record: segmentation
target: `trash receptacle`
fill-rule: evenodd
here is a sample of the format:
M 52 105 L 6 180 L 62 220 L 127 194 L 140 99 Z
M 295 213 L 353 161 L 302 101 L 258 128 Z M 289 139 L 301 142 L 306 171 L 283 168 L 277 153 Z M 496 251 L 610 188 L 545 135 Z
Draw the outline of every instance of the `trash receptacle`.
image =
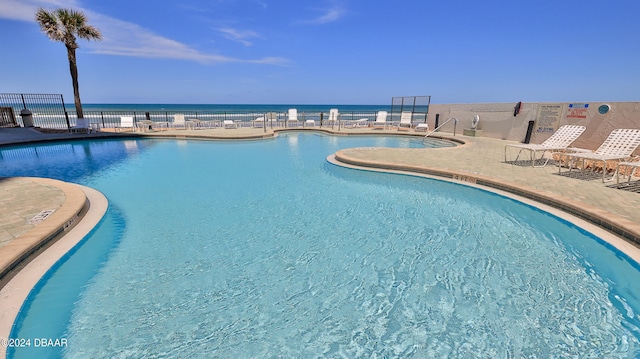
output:
M 23 109 L 22 111 L 21 109 L 20 115 L 22 118 L 23 123 L 24 127 L 34 127 L 33 118 L 32 112 L 27 109 Z

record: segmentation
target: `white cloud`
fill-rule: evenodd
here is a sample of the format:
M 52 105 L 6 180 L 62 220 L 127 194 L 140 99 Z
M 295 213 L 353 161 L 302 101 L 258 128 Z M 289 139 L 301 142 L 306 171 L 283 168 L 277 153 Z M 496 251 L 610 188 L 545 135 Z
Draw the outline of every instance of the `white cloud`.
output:
M 259 34 L 253 31 L 248 30 L 246 31 L 239 31 L 235 29 L 231 28 L 221 28 L 217 30 L 224 34 L 225 38 L 229 39 L 233 41 L 239 42 L 246 46 L 252 46 L 252 42 L 248 39 L 255 38 L 260 38 Z
M 37 7 L 52 8 L 72 8 L 82 11 L 87 15 L 89 23 L 101 31 L 103 38 L 102 42 L 83 42 L 81 46 L 96 54 L 150 58 L 176 59 L 211 64 L 233 62 L 255 63 L 259 64 L 282 65 L 288 64 L 288 60 L 280 57 L 266 57 L 258 59 L 239 59 L 218 54 L 204 53 L 178 41 L 158 35 L 152 31 L 136 24 L 124 21 L 100 14 L 81 7 L 76 0 L 0 0 L 0 18 L 22 21 L 34 22 Z M 228 28 L 226 33 L 229 38 L 247 45 L 251 44 L 248 38 L 259 37 L 259 35 L 250 31 L 240 32 Z
M 36 11 L 40 6 L 46 9 L 50 8 L 65 7 L 71 7 L 78 8 L 76 0 L 0 0 L 0 18 L 23 21 L 34 21 Z
M 321 15 L 313 19 L 309 20 L 303 21 L 303 23 L 308 24 L 313 24 L 320 25 L 337 21 L 345 15 L 346 11 L 341 5 L 337 5 L 333 7 L 323 11 Z

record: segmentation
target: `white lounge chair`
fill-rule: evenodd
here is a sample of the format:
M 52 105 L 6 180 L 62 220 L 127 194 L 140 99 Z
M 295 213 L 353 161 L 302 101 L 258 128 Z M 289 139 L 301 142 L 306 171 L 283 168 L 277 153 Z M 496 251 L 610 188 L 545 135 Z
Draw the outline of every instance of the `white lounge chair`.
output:
M 373 128 L 380 128 L 385 129 L 387 125 L 386 118 L 387 120 L 388 112 L 386 111 L 378 111 L 376 118 L 376 119 L 373 123 Z
M 619 179 L 621 168 L 627 168 L 628 174 L 628 178 L 627 182 L 630 182 L 635 172 L 639 167 L 640 169 L 640 161 L 627 161 L 623 162 L 619 162 L 615 174 L 616 179 L 617 183 L 619 183 Z
M 401 117 L 400 122 L 398 126 L 398 130 L 405 129 L 410 129 L 413 127 L 412 122 L 412 113 L 409 111 L 404 111 L 401 113 Z
M 568 165 L 570 172 L 577 161 L 582 161 L 582 171 L 584 171 L 586 161 L 592 161 L 595 168 L 595 163 L 599 162 L 603 162 L 602 175 L 602 182 L 606 180 L 607 166 L 607 162 L 623 161 L 631 158 L 633 153 L 640 145 L 640 129 L 617 129 L 612 132 L 596 151 L 590 153 L 584 152 L 580 152 L 568 154 Z
M 183 114 L 174 114 L 173 120 L 172 124 L 171 124 L 174 129 L 182 127 L 182 128 L 186 129 L 185 115 Z
M 289 109 L 288 112 L 286 122 L 287 126 L 291 123 L 295 123 L 297 126 L 299 123 L 297 109 L 293 108 L 291 109 Z
M 327 124 L 331 125 L 332 126 L 336 124 L 338 124 L 340 114 L 339 113 L 338 109 L 334 108 L 332 108 L 331 110 L 330 108 L 329 114 L 327 120 Z
M 257 119 L 251 121 L 251 123 L 252 127 L 259 128 L 261 128 L 265 126 L 265 116 L 263 116 L 256 118 Z
M 121 131 L 124 129 L 129 129 L 134 130 L 134 122 L 133 117 L 129 116 L 123 116 L 121 117 L 120 118 L 120 123 L 118 127 L 117 126 L 116 131 Z
M 230 128 L 238 128 L 236 122 L 235 122 L 232 120 L 224 120 L 223 122 L 223 126 L 225 129 Z
M 138 130 L 142 132 L 145 132 L 149 130 L 152 130 L 153 126 L 153 121 L 147 120 L 141 120 L 136 123 Z
M 87 118 L 78 118 L 76 121 L 76 126 L 71 127 L 71 132 L 77 132 L 90 133 L 92 130 L 89 123 L 89 119 Z
M 353 121 L 353 128 L 367 127 L 368 123 L 368 118 L 363 118 Z
M 185 122 L 185 128 L 193 130 L 194 129 L 199 129 L 204 128 L 202 121 L 196 118 L 191 118 L 193 119 L 187 119 Z
M 563 125 L 554 133 L 548 138 L 540 144 L 509 144 L 505 145 L 505 162 L 507 162 L 507 148 L 511 147 L 519 149 L 519 152 L 514 161 L 517 161 L 522 151 L 526 150 L 530 152 L 531 163 L 532 167 L 544 167 L 548 162 L 550 158 L 548 156 L 542 165 L 536 166 L 535 163 L 538 159 L 536 153 L 541 151 L 540 160 L 544 157 L 545 152 L 549 151 L 550 153 L 566 151 L 571 144 L 585 131 L 586 127 L 579 125 Z

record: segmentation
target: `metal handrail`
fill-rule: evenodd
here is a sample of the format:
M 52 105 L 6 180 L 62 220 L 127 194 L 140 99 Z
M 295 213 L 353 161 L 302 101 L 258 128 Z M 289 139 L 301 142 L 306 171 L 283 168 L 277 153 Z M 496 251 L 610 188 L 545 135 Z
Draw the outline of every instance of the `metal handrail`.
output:
M 427 133 L 424 137 L 425 139 L 430 135 L 437 131 L 449 122 L 453 120 L 454 122 L 454 130 L 453 132 L 455 137 L 456 128 L 457 122 L 458 124 L 458 119 L 451 117 L 453 118 L 450 118 L 440 125 L 433 130 Z

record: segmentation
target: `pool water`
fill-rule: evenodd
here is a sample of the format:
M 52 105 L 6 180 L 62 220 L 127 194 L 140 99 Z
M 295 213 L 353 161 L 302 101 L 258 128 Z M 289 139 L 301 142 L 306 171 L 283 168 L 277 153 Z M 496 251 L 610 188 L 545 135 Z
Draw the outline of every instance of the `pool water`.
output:
M 101 190 L 111 202 L 104 220 L 85 240 L 51 270 L 32 292 L 13 327 L 13 338 L 66 338 L 68 345 L 62 348 L 26 348 L 8 351 L 10 357 L 116 358 L 121 357 L 345 357 L 350 358 L 403 357 L 637 357 L 640 351 L 637 313 L 640 308 L 639 266 L 594 236 L 549 214 L 507 198 L 470 187 L 418 177 L 376 173 L 342 168 L 326 163 L 326 156 L 342 148 L 367 146 L 422 147 L 421 140 L 387 137 L 354 138 L 290 132 L 272 140 L 239 142 L 143 140 L 86 142 L 2 151 L 2 175 L 47 176 L 80 183 Z

